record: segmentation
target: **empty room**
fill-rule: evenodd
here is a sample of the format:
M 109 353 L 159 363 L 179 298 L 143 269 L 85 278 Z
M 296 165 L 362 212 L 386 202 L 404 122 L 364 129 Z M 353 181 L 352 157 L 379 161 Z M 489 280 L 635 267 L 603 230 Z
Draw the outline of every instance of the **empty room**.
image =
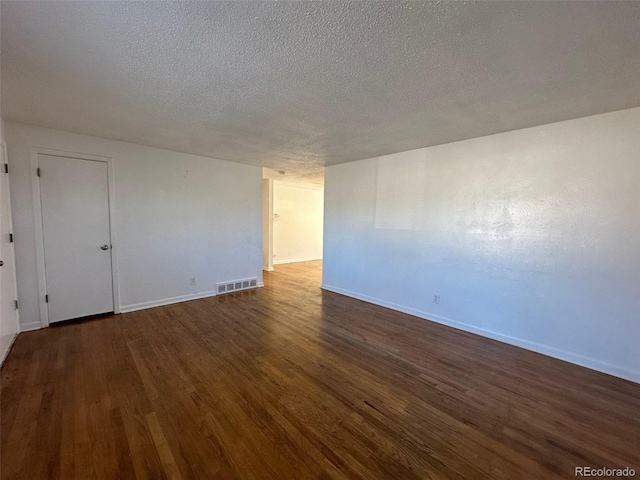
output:
M 640 475 L 640 1 L 631 1 L 87 1 L 0 1 L 0 479 L 75 479 L 506 479 L 632 478 Z

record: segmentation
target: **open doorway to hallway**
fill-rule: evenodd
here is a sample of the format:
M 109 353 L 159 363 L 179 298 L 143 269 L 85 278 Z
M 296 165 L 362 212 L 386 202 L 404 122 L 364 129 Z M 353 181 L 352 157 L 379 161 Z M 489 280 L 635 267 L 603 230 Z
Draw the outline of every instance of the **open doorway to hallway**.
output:
M 274 265 L 322 260 L 323 246 L 324 188 L 322 184 L 284 179 L 263 178 L 263 271 L 274 271 Z

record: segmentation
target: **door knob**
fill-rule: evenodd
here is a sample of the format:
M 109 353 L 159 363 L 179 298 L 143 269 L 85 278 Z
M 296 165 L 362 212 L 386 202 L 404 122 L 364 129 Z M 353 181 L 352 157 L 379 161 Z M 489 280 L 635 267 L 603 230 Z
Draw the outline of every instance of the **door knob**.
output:
M 103 250 L 107 250 L 109 249 L 109 245 L 105 244 L 100 247 Z

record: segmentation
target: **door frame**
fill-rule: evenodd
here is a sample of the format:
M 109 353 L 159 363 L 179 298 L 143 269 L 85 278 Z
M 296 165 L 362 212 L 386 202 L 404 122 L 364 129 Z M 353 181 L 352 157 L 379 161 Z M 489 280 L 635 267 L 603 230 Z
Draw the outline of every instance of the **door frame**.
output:
M 15 251 L 15 245 L 12 241 L 10 249 L 11 262 L 13 270 L 12 280 L 13 290 L 16 302 L 18 298 L 17 281 L 17 269 Z M 2 356 L 0 351 L 0 367 L 2 365 L 12 347 L 13 344 L 21 330 L 19 310 L 16 306 L 14 320 L 15 322 L 16 332 L 4 356 Z M 8 203 L 5 208 L 8 208 L 8 221 L 11 228 L 11 233 L 15 234 L 13 225 L 11 196 L 10 177 L 6 177 L 6 191 L 5 193 Z M 3 139 L 0 143 L 0 165 L 3 163 L 9 164 L 7 145 Z
M 33 201 L 35 237 L 36 261 L 38 284 L 38 298 L 41 328 L 49 327 L 49 314 L 46 299 L 47 294 L 43 220 L 42 214 L 40 178 L 36 173 L 39 166 L 38 156 L 39 154 L 93 161 L 103 162 L 107 164 L 108 199 L 111 245 L 111 265 L 114 314 L 120 314 L 120 295 L 119 288 L 116 231 L 114 225 L 115 198 L 113 158 L 105 156 L 57 150 L 48 148 L 32 147 L 30 151 L 30 155 Z

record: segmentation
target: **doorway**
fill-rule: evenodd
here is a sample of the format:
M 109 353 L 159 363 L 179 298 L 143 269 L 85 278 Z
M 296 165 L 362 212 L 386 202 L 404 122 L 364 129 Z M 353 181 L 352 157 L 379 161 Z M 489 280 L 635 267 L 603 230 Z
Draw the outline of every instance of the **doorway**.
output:
M 41 240 L 39 253 L 41 306 L 41 321 L 44 327 L 51 323 L 75 319 L 117 311 L 115 265 L 111 216 L 110 193 L 110 158 L 46 152 L 36 152 L 36 163 L 37 187 Z
M 323 251 L 323 230 L 324 188 L 322 184 L 297 181 L 278 181 L 271 178 L 263 178 L 262 217 L 263 235 L 263 270 L 267 272 L 274 271 L 274 265 L 322 260 Z M 268 173 L 265 168 L 263 175 Z
M 324 191 L 323 186 L 298 183 L 288 183 L 275 181 L 274 185 L 273 202 L 273 265 L 321 260 L 323 252 L 323 219 Z

